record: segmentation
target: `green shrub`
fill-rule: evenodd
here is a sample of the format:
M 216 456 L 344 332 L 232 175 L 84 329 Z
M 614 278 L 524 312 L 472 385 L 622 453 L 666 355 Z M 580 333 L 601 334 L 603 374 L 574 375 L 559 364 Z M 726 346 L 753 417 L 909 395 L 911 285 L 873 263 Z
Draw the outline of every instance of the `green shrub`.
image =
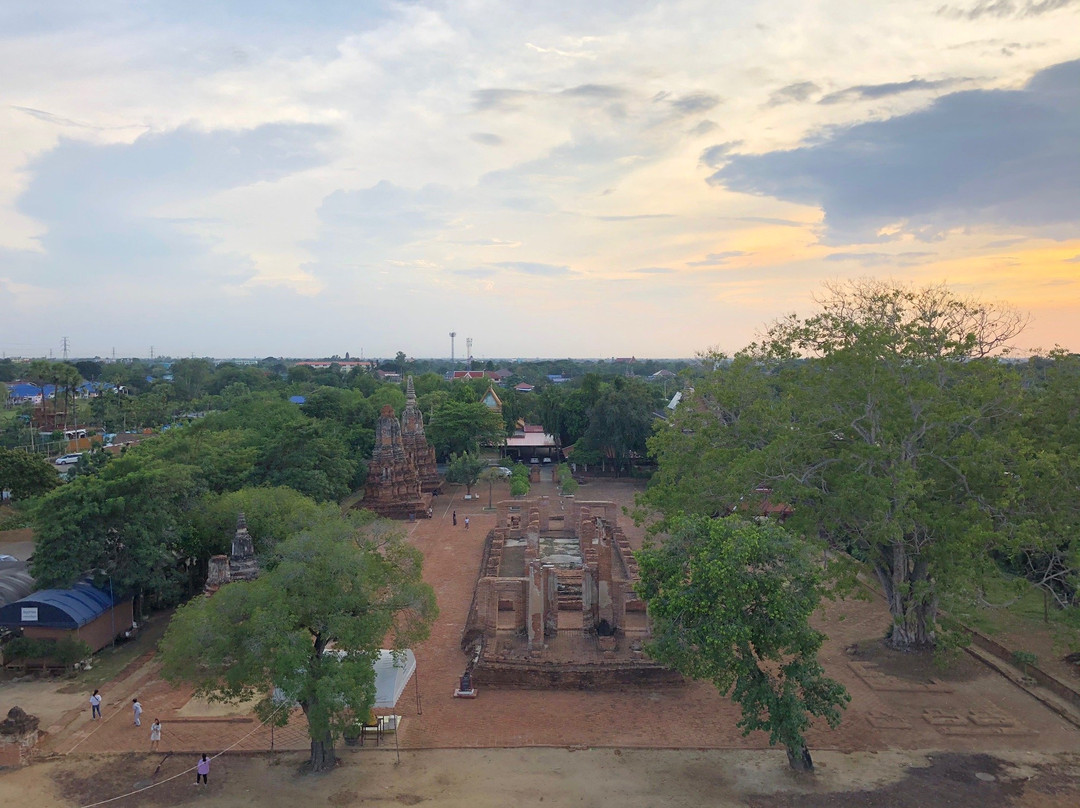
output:
M 1036 666 L 1038 662 L 1038 656 L 1032 652 L 1019 650 L 1012 653 L 1012 658 L 1014 662 L 1026 671 L 1028 666 Z
M 20 637 L 13 640 L 5 646 L 5 656 L 12 660 L 33 660 L 40 659 L 49 660 L 69 668 L 76 663 L 92 655 L 92 651 L 87 643 L 74 637 L 67 637 L 60 640 Z
M 55 648 L 52 656 L 59 663 L 69 668 L 92 655 L 92 650 L 86 642 L 74 637 L 66 637 L 55 642 Z

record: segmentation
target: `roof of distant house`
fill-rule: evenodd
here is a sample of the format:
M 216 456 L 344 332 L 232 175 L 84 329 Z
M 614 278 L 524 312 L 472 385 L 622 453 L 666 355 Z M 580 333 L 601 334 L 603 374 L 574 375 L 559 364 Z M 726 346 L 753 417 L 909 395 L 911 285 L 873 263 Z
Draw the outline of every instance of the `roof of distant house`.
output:
M 509 448 L 540 448 L 553 447 L 556 445 L 554 437 L 545 433 L 541 430 L 540 432 L 534 432 L 516 433 L 506 439 L 506 446 Z
M 496 379 L 500 378 L 496 371 L 469 370 L 454 370 L 450 378 L 453 380 L 462 379 L 478 379 L 487 378 Z
M 532 392 L 535 388 L 534 386 L 524 382 L 515 386 L 514 389 L 519 392 Z

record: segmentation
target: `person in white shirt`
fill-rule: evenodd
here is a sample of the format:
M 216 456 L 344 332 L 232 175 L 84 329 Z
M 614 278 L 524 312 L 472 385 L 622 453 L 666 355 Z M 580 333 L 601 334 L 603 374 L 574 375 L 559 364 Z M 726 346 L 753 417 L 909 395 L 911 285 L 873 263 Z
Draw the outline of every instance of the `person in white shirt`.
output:
M 101 717 L 101 704 L 102 698 L 98 690 L 95 690 L 89 701 L 92 711 L 92 720 L 95 720 Z
M 134 698 L 132 704 L 133 704 L 134 726 L 141 726 L 141 716 L 143 709 L 137 698 Z

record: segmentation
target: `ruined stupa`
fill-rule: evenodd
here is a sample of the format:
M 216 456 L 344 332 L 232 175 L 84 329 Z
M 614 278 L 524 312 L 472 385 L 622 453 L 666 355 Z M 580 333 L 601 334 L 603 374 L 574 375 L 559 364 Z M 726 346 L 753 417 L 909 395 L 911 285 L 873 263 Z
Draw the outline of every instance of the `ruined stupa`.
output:
M 245 515 L 241 512 L 238 516 L 236 531 L 232 542 L 230 555 L 214 555 L 209 559 L 208 574 L 204 590 L 205 594 L 211 595 L 224 585 L 234 581 L 255 579 L 259 573 L 259 566 L 254 552 L 253 541 L 247 528 Z
M 422 493 L 420 479 L 416 467 L 404 450 L 401 426 L 394 414 L 393 408 L 388 405 L 383 407 L 376 428 L 375 445 L 365 488 L 365 495 L 359 507 L 370 509 L 381 516 L 396 518 L 427 518 L 431 495 Z
M 245 515 L 241 512 L 238 516 L 236 532 L 233 539 L 229 561 L 229 570 L 230 580 L 252 580 L 259 575 L 259 566 L 255 556 L 252 538 L 248 532 Z
M 443 481 L 436 468 L 436 459 L 434 447 L 427 441 L 422 413 L 417 404 L 412 375 L 407 379 L 407 403 L 401 418 L 402 443 L 406 455 L 415 467 L 419 477 L 422 491 L 430 493 L 440 489 Z

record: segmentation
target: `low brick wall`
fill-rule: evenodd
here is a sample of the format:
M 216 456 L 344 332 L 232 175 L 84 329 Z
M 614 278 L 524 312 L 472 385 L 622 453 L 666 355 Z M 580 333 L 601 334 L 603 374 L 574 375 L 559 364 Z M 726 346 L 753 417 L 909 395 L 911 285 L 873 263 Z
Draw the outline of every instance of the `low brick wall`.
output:
M 680 674 L 651 662 L 636 662 L 623 665 L 609 664 L 601 666 L 584 664 L 580 665 L 554 665 L 548 666 L 526 663 L 490 662 L 482 659 L 474 670 L 473 680 L 477 685 L 529 689 L 568 689 L 595 690 L 610 689 L 626 686 L 676 686 L 684 684 L 685 680 Z

